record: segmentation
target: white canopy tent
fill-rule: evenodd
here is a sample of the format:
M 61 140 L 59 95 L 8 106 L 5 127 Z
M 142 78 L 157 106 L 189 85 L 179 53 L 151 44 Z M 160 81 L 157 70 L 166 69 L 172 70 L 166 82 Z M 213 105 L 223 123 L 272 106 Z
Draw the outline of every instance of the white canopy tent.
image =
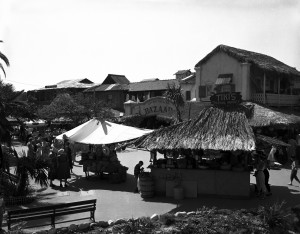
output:
M 122 125 L 106 121 L 101 121 L 94 118 L 83 124 L 78 126 L 75 128 L 69 131 L 57 136 L 56 139 L 63 139 L 63 136 L 66 135 L 70 141 L 86 144 L 108 144 L 121 142 L 131 140 L 152 132 L 154 130 L 143 129 Z

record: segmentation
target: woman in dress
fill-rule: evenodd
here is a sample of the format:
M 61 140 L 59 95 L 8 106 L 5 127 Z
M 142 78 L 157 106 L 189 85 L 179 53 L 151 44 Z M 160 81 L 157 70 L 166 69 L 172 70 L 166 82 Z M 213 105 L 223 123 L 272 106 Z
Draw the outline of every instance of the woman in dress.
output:
M 70 175 L 70 170 L 69 165 L 68 158 L 63 148 L 58 151 L 57 163 L 58 163 L 57 169 L 57 173 L 56 178 L 60 180 L 60 187 L 63 187 L 62 181 L 63 182 L 64 180 L 64 187 L 68 187 L 67 186 L 67 179 L 72 177 Z

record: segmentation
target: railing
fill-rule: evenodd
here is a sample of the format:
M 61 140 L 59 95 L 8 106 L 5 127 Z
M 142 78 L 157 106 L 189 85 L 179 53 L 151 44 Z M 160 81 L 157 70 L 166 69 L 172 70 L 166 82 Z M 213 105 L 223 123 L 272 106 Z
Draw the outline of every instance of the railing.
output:
M 251 95 L 251 100 L 256 102 L 263 103 L 270 106 L 300 106 L 300 95 L 294 95 L 280 94 L 276 94 L 266 93 L 265 99 L 263 93 L 255 93 Z

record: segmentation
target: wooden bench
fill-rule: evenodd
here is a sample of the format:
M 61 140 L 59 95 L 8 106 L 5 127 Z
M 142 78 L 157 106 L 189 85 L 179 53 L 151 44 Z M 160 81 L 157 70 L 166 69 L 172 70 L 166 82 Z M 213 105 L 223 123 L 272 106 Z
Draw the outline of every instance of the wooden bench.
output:
M 8 230 L 12 229 L 11 228 L 11 224 L 15 223 L 19 223 L 25 221 L 36 220 L 49 219 L 50 223 L 46 223 L 34 225 L 26 226 L 25 224 L 26 228 L 33 227 L 45 226 L 50 225 L 55 228 L 55 224 L 68 222 L 85 219 L 90 219 L 95 222 L 95 216 L 94 218 L 96 207 L 96 199 L 90 199 L 92 200 L 87 200 L 75 202 L 66 203 L 44 206 L 40 207 L 28 208 L 22 209 L 8 210 L 7 215 L 7 222 Z M 82 217 L 78 219 L 67 220 L 56 222 L 56 218 L 67 215 L 79 213 L 83 213 L 86 212 L 90 212 L 89 217 Z

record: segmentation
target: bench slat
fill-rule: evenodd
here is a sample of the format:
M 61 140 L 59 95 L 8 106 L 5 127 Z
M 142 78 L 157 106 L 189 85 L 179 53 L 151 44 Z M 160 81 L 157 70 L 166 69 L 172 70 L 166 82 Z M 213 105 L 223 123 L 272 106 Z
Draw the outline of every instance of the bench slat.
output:
M 10 229 L 11 224 L 22 221 L 35 220 L 49 218 L 51 219 L 51 223 L 54 227 L 56 222 L 54 217 L 60 217 L 69 214 L 73 214 L 86 212 L 90 212 L 90 216 L 86 218 L 94 219 L 94 213 L 96 209 L 96 203 L 97 199 L 90 199 L 92 200 L 87 200 L 75 202 L 58 204 L 45 206 L 41 207 L 26 208 L 24 209 L 8 210 L 8 215 L 7 219 L 8 229 Z M 41 226 L 49 225 L 50 224 L 38 225 Z M 63 222 L 69 222 L 73 220 L 68 221 Z

